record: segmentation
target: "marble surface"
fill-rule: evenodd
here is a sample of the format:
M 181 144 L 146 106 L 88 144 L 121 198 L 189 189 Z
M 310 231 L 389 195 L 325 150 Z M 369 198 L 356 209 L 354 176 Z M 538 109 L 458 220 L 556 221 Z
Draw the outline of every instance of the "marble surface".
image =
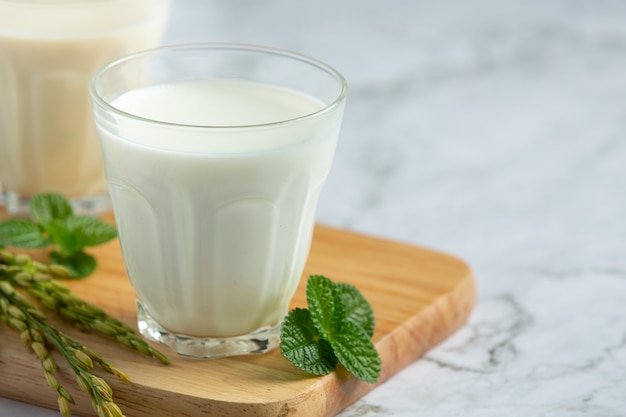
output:
M 552 417 L 617 417 L 626 415 L 626 46 L 626 3 L 612 0 L 471 0 L 398 0 L 387 2 L 369 0 L 297 2 L 286 0 L 244 0 L 234 1 L 176 0 L 165 44 L 208 41 L 257 43 L 299 51 L 332 64 L 347 77 L 351 89 L 335 165 L 321 199 L 318 218 L 322 223 L 438 249 L 461 257 L 473 267 L 479 285 L 479 301 L 467 325 L 447 341 L 340 414 L 340 417 L 454 417 L 529 416 Z M 49 417 L 58 413 L 0 398 L 0 417 L 18 416 Z

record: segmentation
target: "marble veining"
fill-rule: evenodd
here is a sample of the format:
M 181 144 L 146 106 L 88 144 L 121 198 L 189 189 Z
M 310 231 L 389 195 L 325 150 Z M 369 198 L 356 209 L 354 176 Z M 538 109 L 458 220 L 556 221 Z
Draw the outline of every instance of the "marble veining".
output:
M 459 256 L 470 264 L 478 280 L 478 303 L 467 324 L 445 342 L 341 413 L 339 417 L 528 417 L 626 417 L 626 59 L 626 3 L 614 0 L 476 0 L 469 2 L 458 0 L 399 0 L 385 3 L 368 0 L 297 2 L 282 0 L 221 2 L 176 0 L 165 44 L 206 41 L 256 43 L 299 51 L 330 63 L 345 75 L 351 88 L 334 166 L 321 197 L 317 218 L 322 223 L 437 249 Z M 0 398 L 0 417 L 19 416 L 50 417 L 57 413 Z

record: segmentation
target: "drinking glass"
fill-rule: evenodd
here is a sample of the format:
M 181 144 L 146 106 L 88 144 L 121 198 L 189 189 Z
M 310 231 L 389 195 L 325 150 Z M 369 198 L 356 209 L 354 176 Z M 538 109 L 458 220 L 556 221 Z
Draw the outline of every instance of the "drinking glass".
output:
M 223 44 L 203 44 L 167 47 L 134 54 L 107 65 L 94 76 L 91 85 L 94 115 L 101 142 L 107 179 L 127 271 L 137 296 L 138 330 L 146 337 L 165 344 L 181 355 L 204 358 L 266 352 L 278 346 L 280 326 L 302 274 L 309 252 L 318 198 L 331 167 L 341 123 L 347 88 L 344 78 L 330 66 L 299 54 L 260 46 Z
M 27 213 L 30 197 L 43 192 L 58 192 L 70 199 L 78 211 L 88 214 L 103 212 L 110 208 L 100 151 L 90 106 L 89 80 L 95 71 L 111 60 L 139 50 L 156 47 L 165 29 L 169 7 L 169 0 L 0 0 L 0 178 L 2 198 L 10 213 L 18 215 Z

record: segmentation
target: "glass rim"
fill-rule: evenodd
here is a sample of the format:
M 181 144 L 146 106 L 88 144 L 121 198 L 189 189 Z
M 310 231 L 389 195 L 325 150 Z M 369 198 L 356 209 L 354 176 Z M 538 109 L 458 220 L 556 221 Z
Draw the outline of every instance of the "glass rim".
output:
M 182 128 L 204 129 L 211 130 L 226 129 L 230 130 L 268 127 L 282 125 L 317 117 L 332 110 L 341 104 L 346 98 L 348 89 L 347 82 L 341 73 L 331 66 L 321 61 L 303 54 L 284 49 L 260 45 L 240 43 L 186 43 L 188 44 L 168 45 L 132 53 L 114 60 L 106 64 L 94 73 L 89 82 L 89 91 L 94 102 L 105 109 L 118 115 L 138 121 L 155 125 Z M 270 122 L 238 125 L 219 125 L 180 123 L 164 121 L 153 118 L 139 116 L 122 110 L 114 106 L 99 93 L 97 83 L 109 71 L 127 62 L 167 52 L 190 50 L 225 50 L 261 53 L 283 57 L 309 64 L 332 75 L 340 84 L 340 90 L 334 99 L 314 112 L 295 117 Z

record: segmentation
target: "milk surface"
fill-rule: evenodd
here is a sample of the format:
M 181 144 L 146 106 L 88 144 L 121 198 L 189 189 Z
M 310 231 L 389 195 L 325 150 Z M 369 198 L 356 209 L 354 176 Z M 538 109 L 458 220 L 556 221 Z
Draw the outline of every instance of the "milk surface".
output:
M 114 58 L 157 45 L 165 27 L 168 1 L 159 0 L 39 1 L 0 1 L 0 181 L 4 189 L 24 197 L 30 197 L 37 193 L 53 191 L 72 197 L 105 193 L 106 187 L 99 146 L 93 124 L 88 86 L 89 80 L 94 71 Z
M 116 115 L 104 117 L 96 110 L 96 120 L 100 131 L 109 185 L 128 273 L 140 301 L 154 319 L 170 331 L 194 336 L 225 337 L 246 334 L 260 328 L 278 325 L 286 312 L 302 273 L 309 249 L 317 199 L 332 162 L 340 120 L 339 111 L 307 118 L 323 106 L 318 101 L 290 90 L 241 81 L 205 80 L 152 86 L 131 91 L 113 101 L 113 107 L 135 116 Z M 134 116 L 166 122 L 156 126 Z

